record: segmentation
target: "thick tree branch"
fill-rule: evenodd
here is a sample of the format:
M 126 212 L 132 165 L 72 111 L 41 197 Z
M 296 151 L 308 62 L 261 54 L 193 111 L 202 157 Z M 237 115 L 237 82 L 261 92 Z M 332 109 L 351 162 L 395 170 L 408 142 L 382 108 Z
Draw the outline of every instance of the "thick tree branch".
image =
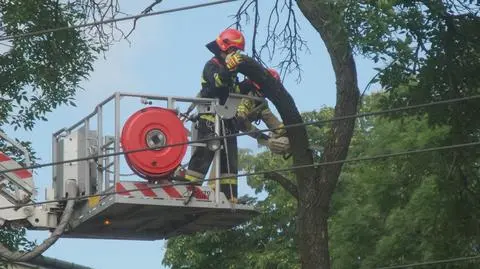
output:
M 356 68 L 351 48 L 348 41 L 348 36 L 342 20 L 334 7 L 329 4 L 322 4 L 313 0 L 297 0 L 299 7 L 315 29 L 318 31 L 325 44 L 331 60 L 332 66 L 335 72 L 337 88 L 337 97 L 334 117 L 356 114 L 357 110 L 358 100 L 360 95 L 358 87 Z M 346 158 L 351 138 L 353 134 L 355 119 L 349 120 L 336 121 L 332 124 L 330 141 L 326 144 L 323 157 L 325 161 L 340 160 Z M 331 193 L 324 199 L 329 199 L 340 173 L 342 165 L 333 165 L 322 169 L 326 179 L 326 175 L 328 175 L 328 182 L 321 182 L 329 188 L 322 188 L 322 192 Z
M 280 115 L 284 124 L 287 125 L 302 123 L 303 120 L 298 110 L 292 97 L 280 82 L 273 78 L 263 66 L 249 57 L 245 55 L 245 62 L 239 65 L 238 70 L 241 73 L 257 83 L 261 87 L 266 98 L 270 100 L 273 103 Z M 304 165 L 313 163 L 313 154 L 309 147 L 309 142 L 307 132 L 305 126 L 297 126 L 295 127 L 287 128 L 287 134 L 291 144 L 293 160 L 294 165 Z M 305 169 L 299 169 L 295 170 L 295 173 L 299 179 L 311 179 L 315 178 L 315 169 L 311 168 L 307 168 Z
M 286 190 L 293 196 L 297 199 L 298 199 L 298 190 L 296 185 L 289 179 L 277 172 L 273 172 L 271 173 L 265 174 L 265 177 L 269 179 L 277 182 Z

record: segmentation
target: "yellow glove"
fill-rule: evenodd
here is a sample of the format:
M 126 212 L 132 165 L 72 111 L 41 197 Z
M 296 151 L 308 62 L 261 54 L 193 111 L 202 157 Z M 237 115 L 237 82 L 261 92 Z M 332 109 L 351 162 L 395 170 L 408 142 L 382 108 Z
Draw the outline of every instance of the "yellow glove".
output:
M 231 71 L 235 70 L 239 64 L 243 62 L 243 57 L 238 50 L 227 55 L 225 60 L 226 64 L 228 70 Z

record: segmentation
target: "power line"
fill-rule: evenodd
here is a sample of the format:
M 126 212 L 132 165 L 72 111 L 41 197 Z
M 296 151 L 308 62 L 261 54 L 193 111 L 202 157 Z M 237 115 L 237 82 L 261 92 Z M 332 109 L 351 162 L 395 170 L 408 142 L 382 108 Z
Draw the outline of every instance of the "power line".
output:
M 299 169 L 315 167 L 315 168 L 323 166 L 333 165 L 345 163 L 383 159 L 405 155 L 423 153 L 443 150 L 460 148 L 476 146 L 480 146 L 480 142 L 459 144 L 422 149 L 386 154 L 354 158 L 342 160 L 332 161 L 287 167 L 288 168 L 282 168 L 253 172 L 249 172 L 237 175 L 237 177 L 241 177 L 274 173 L 275 172 L 284 172 Z M 20 207 L 36 205 L 72 200 L 82 200 L 93 197 L 104 196 L 120 193 L 140 191 L 146 188 L 134 188 L 134 189 L 110 192 L 106 192 L 99 194 L 94 194 L 81 197 L 61 199 L 51 200 L 22 205 Z M 193 184 L 190 182 L 180 182 L 178 183 L 173 183 L 163 184 L 156 186 L 149 187 L 148 189 L 155 189 L 168 186 L 185 185 Z M 229 178 L 229 176 L 225 176 L 221 177 L 218 177 L 196 181 L 200 183 Z M 5 207 L 0 207 L 0 210 L 5 209 L 17 208 L 20 206 L 9 206 Z
M 239 0 L 222 0 L 208 3 L 193 5 L 177 8 L 155 12 L 105 20 L 78 25 L 54 28 L 36 31 L 8 36 L 0 37 L 0 41 L 20 38 L 53 32 L 93 26 L 110 23 L 170 13 L 238 1 Z M 394 157 L 404 155 L 467 147 L 480 145 L 480 142 L 469 143 L 438 147 L 387 154 L 378 155 L 369 157 L 363 157 L 303 165 L 265 171 L 246 173 L 237 175 L 238 177 L 289 171 L 298 169 L 338 164 L 352 162 L 373 160 Z M 380 111 L 364 113 L 333 118 L 331 119 L 299 124 L 293 124 L 283 128 L 288 128 L 312 125 L 342 120 L 385 114 L 436 105 L 475 99 L 479 98 L 480 95 L 476 96 L 459 98 L 404 107 Z M 29 167 L 0 171 L 0 174 L 25 169 L 31 169 L 67 163 L 125 154 L 151 150 L 155 148 L 146 148 L 122 152 L 117 152 L 110 154 L 100 155 L 59 162 L 36 165 Z M 379 269 L 389 269 L 413 267 L 417 266 L 438 264 L 480 259 L 480 256 L 465 257 L 430 261 L 403 265 L 399 265 L 376 268 Z M 136 189 L 108 192 L 80 197 L 52 200 L 24 205 L 25 206 L 38 205 L 75 199 L 76 200 L 83 200 L 92 197 L 104 196 L 127 192 L 141 191 L 144 188 L 134 188 Z M 206 142 L 217 139 L 247 135 L 259 132 L 272 131 L 282 128 L 271 128 L 269 129 L 260 130 L 238 134 L 222 136 L 203 140 Z M 166 186 L 185 185 L 189 185 L 192 183 L 172 183 L 149 187 L 149 189 L 161 188 Z M 202 142 L 202 140 L 188 142 L 162 146 L 157 148 L 164 148 L 194 143 Z M 218 177 L 216 178 L 203 180 L 199 182 L 204 182 L 223 179 L 227 177 Z M 18 206 L 11 206 L 7 207 L 0 207 L 0 210 L 14 208 Z
M 467 100 L 480 99 L 480 94 L 468 97 L 456 98 L 438 101 L 396 108 L 371 112 L 361 113 L 331 118 L 329 119 L 286 125 L 282 127 L 270 128 L 220 136 L 178 143 L 136 149 L 132 150 L 116 152 L 99 155 L 90 156 L 81 158 L 53 162 L 41 164 L 37 164 L 28 166 L 0 171 L 0 175 L 6 173 L 26 169 L 34 169 L 68 163 L 84 161 L 101 158 L 111 157 L 121 155 L 165 148 L 205 142 L 221 139 L 241 136 L 282 129 L 286 129 L 296 127 L 314 125 L 343 120 L 386 114 L 427 107 L 436 105 L 453 103 Z
M 148 189 L 156 189 L 171 186 L 187 185 L 191 185 L 193 182 L 178 182 L 174 183 L 160 184 L 159 185 L 146 188 L 140 188 L 126 189 L 121 191 L 103 192 L 105 193 L 87 195 L 80 197 L 69 198 L 48 200 L 42 202 L 38 202 L 22 205 L 20 207 L 46 204 L 50 203 L 61 202 L 71 200 L 83 200 L 88 198 L 97 197 L 101 196 L 101 197 L 120 193 L 141 191 Z M 265 174 L 282 171 L 286 171 L 305 168 L 313 167 L 318 164 L 310 164 L 307 165 L 292 166 L 288 168 L 267 170 L 266 171 L 252 172 L 245 173 L 236 175 L 238 177 L 249 176 Z M 230 176 L 221 176 L 223 177 L 218 177 L 196 181 L 196 183 L 202 183 L 211 181 L 224 179 L 231 178 Z M 8 206 L 4 207 L 0 207 L 0 210 L 6 209 L 17 208 L 20 206 Z
M 473 256 L 456 258 L 441 260 L 428 261 L 424 262 L 410 264 L 402 265 L 397 265 L 384 267 L 376 268 L 379 269 L 393 269 L 404 268 L 420 266 L 425 265 L 430 265 L 446 263 L 450 263 L 454 262 L 472 260 L 476 259 L 480 259 L 480 255 L 478 256 Z
M 216 5 L 232 2 L 239 1 L 237 0 L 220 0 L 222 1 L 207 2 L 207 3 L 192 5 L 160 11 L 143 14 L 128 16 L 120 18 L 115 18 L 82 24 L 55 28 L 47 29 L 8 36 L 0 37 L 0 41 L 20 38 L 37 35 L 53 32 L 64 30 L 67 30 L 92 26 L 116 22 L 140 18 L 149 16 L 153 16 L 163 14 L 170 13 L 187 10 Z

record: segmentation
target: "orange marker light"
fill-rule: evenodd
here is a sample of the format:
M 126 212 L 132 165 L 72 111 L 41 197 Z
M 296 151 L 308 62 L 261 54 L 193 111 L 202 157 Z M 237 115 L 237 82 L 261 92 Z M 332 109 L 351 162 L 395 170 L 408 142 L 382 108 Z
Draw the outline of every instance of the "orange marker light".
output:
M 104 225 L 109 225 L 112 223 L 107 219 L 105 220 L 104 221 Z

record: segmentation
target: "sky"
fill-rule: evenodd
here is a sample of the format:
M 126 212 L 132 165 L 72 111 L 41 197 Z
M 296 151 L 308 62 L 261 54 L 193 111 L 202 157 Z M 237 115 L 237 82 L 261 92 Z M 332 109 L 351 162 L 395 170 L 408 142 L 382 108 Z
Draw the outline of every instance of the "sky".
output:
M 43 163 L 51 162 L 51 136 L 55 131 L 73 124 L 94 110 L 96 105 L 114 92 L 118 91 L 192 97 L 198 92 L 200 85 L 200 75 L 205 63 L 211 56 L 205 45 L 216 37 L 220 31 L 232 23 L 230 16 L 235 13 L 241 3 L 240 1 L 220 5 L 142 18 L 137 23 L 136 29 L 130 38 L 131 44 L 123 40 L 117 43 L 106 53 L 106 57 L 97 60 L 89 79 L 83 82 L 84 90 L 79 92 L 76 97 L 77 107 L 61 107 L 49 114 L 47 122 L 39 122 L 33 132 L 20 131 L 8 133 L 22 139 L 33 141 L 33 145 Z M 57 241 L 44 255 L 100 269 L 111 268 L 121 269 L 138 267 L 143 269 L 164 268 L 161 264 L 165 249 L 165 241 L 136 241 L 68 239 L 62 238 Z M 300 111 L 318 110 L 323 106 L 335 106 L 335 78 L 328 54 L 319 35 L 297 10 L 302 37 L 308 42 L 310 53 L 300 52 L 300 61 L 303 70 L 301 82 L 297 83 L 295 74 L 286 77 L 283 84 L 293 97 Z M 356 57 L 359 86 L 361 92 L 374 75 L 373 63 L 360 57 Z M 36 171 L 35 183 L 39 190 L 39 200 L 44 200 L 43 190 L 51 185 L 52 168 L 41 168 Z M 153 0 L 140 0 L 134 1 L 124 0 L 119 2 L 124 12 L 136 15 Z M 154 10 L 159 10 L 206 2 L 189 0 L 177 1 L 166 0 Z M 140 101 L 127 100 L 121 116 L 126 117 L 141 107 Z M 239 147 L 255 148 L 257 142 L 246 136 L 239 138 Z M 49 235 L 45 232 L 28 232 L 29 239 L 43 240 Z M 245 180 L 239 180 L 240 195 L 253 192 L 246 186 Z M 247 25 L 245 33 L 249 42 L 251 35 L 251 25 Z M 263 16 L 269 5 L 266 0 L 261 5 Z M 130 30 L 131 21 L 119 24 L 125 29 Z M 261 27 L 259 38 L 265 38 L 265 28 Z M 250 54 L 251 44 L 247 41 L 246 52 Z M 128 173 L 127 167 L 123 166 L 122 173 Z

